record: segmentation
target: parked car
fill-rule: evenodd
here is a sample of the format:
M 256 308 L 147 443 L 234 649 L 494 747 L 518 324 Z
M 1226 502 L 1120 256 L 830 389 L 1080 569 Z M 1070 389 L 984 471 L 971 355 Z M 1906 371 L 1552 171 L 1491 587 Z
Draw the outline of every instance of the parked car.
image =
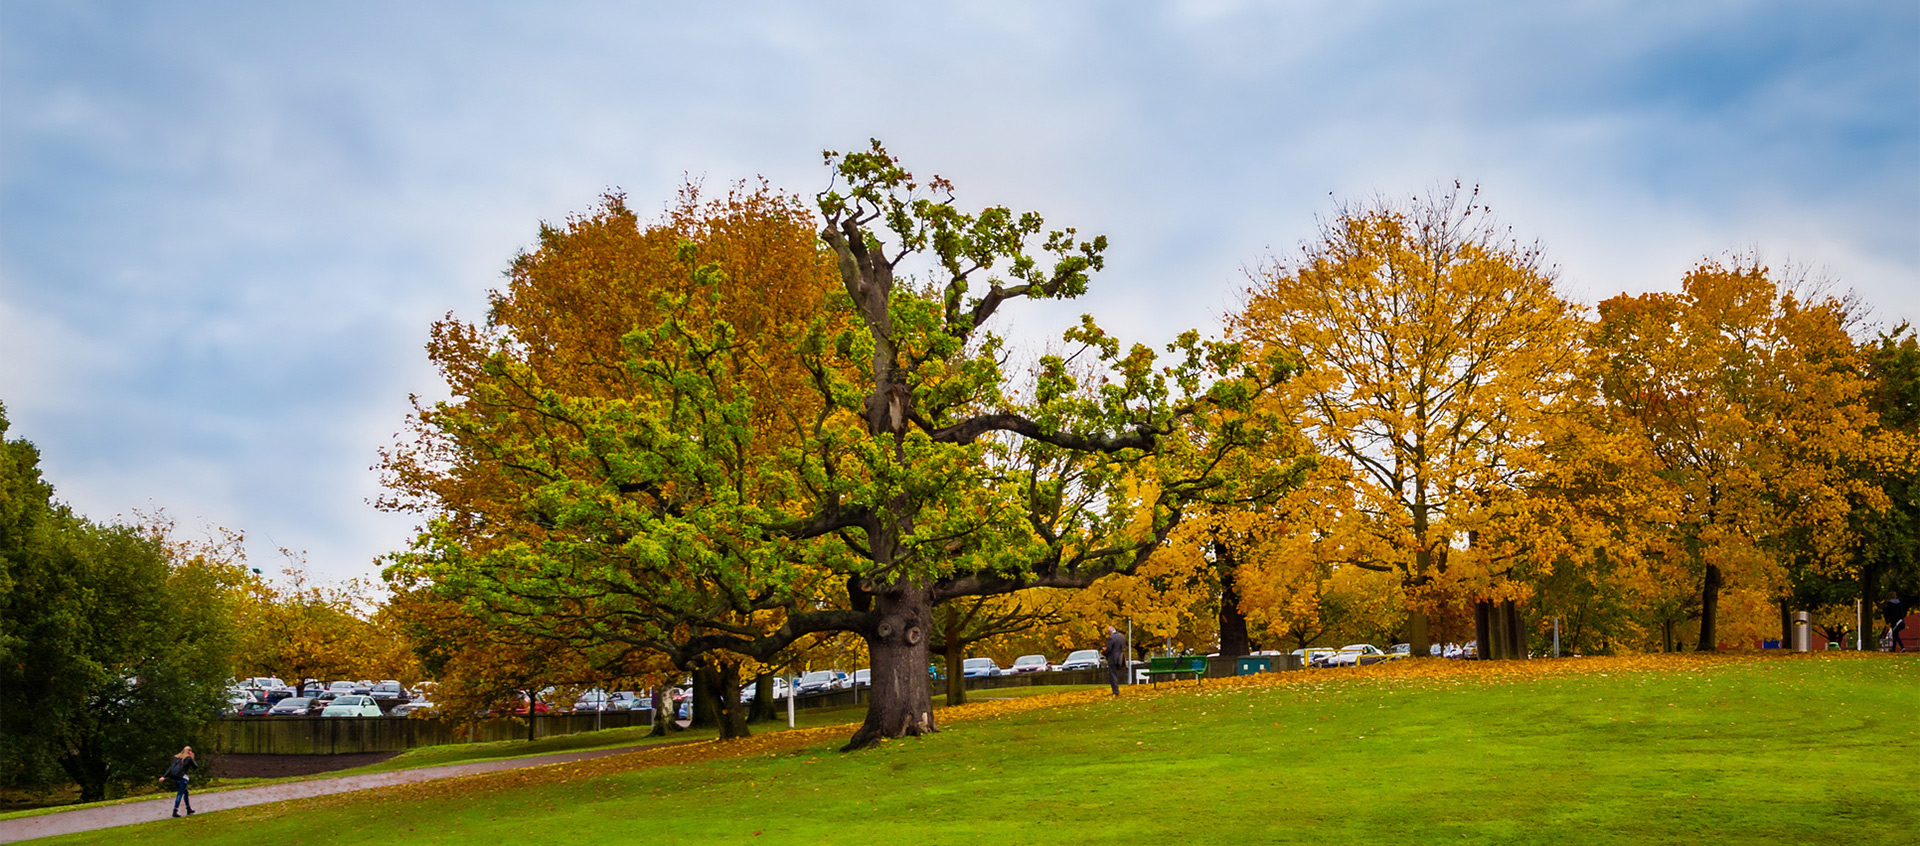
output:
M 772 690 L 771 694 L 773 701 L 781 701 L 787 698 L 793 686 L 785 677 L 775 676 L 771 679 Z M 751 703 L 757 700 L 757 682 L 750 682 L 741 688 L 741 700 L 745 703 Z
M 308 716 L 319 716 L 329 704 L 342 694 L 327 689 L 308 699 Z
M 1099 650 L 1089 649 L 1072 651 L 1061 664 L 1059 669 L 1066 670 L 1076 670 L 1104 668 L 1106 663 Z
M 1411 645 L 1408 643 L 1394 643 L 1386 650 L 1387 654 L 1394 655 L 1411 656 Z
M 405 689 L 398 681 L 388 680 L 375 685 L 369 695 L 377 701 L 401 701 L 410 698 Z
M 349 694 L 337 697 L 322 710 L 321 717 L 379 717 L 381 713 L 379 706 L 370 696 Z
M 254 700 L 242 704 L 235 712 L 235 716 L 247 717 L 266 716 L 272 707 L 271 704 L 263 701 Z
M 575 713 L 595 713 L 613 710 L 612 703 L 612 698 L 600 689 L 590 689 L 580 694 L 570 709 Z
M 847 678 L 844 672 L 833 670 L 820 670 L 807 673 L 801 676 L 795 689 L 798 695 L 804 695 L 841 689 L 847 685 Z
M 989 657 L 966 658 L 963 664 L 963 671 L 964 677 L 969 678 L 999 676 L 1002 672 L 993 659 Z
M 1301 658 L 1301 665 L 1305 667 L 1320 667 L 1325 666 L 1324 659 L 1338 651 L 1332 648 L 1322 647 L 1313 647 L 1293 650 L 1290 654 Z
M 415 713 L 431 711 L 437 707 L 434 703 L 423 700 L 411 700 L 397 705 L 389 712 L 389 716 L 405 717 Z
M 852 675 L 852 683 L 854 687 L 869 687 L 871 684 L 871 668 L 864 668 L 855 671 Z
M 1375 646 L 1363 643 L 1361 644 L 1350 644 L 1324 659 L 1322 666 L 1330 667 L 1343 666 L 1354 666 L 1364 663 L 1374 663 L 1386 654 Z
M 527 715 L 528 711 L 527 698 L 523 695 L 515 699 L 509 699 L 498 703 L 491 712 L 522 716 Z M 535 715 L 548 715 L 554 710 L 549 703 L 543 700 L 534 702 L 533 711 Z
M 1046 671 L 1050 666 L 1045 656 L 1036 654 L 1017 657 L 1007 672 L 1016 674 L 1021 673 Z
M 353 693 L 354 683 L 350 681 L 335 681 L 328 684 L 326 689 L 339 695 L 347 695 Z
M 267 713 L 272 716 L 307 716 L 310 710 L 311 700 L 307 698 L 297 697 L 288 697 L 275 702 Z
M 610 694 L 610 706 L 612 710 L 631 711 L 646 710 L 649 704 L 633 691 L 617 691 Z

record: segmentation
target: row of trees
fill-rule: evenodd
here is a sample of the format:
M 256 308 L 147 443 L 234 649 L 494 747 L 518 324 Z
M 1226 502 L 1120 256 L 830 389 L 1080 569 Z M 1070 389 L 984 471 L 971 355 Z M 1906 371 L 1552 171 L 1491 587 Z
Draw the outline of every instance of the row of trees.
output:
M 155 774 L 162 761 L 222 706 L 234 643 L 229 599 L 241 576 L 236 569 L 204 556 L 183 556 L 160 532 L 148 527 L 94 523 L 54 502 L 52 486 L 40 477 L 37 450 L 28 442 L 4 438 L 9 424 L 0 406 L 0 784 L 22 788 L 54 783 L 77 783 L 83 800 L 104 799 L 109 788 Z
M 9 423 L 0 405 L 0 787 L 35 790 L 65 784 L 78 786 L 81 802 L 98 800 L 152 780 L 181 745 L 197 742 L 209 721 L 228 710 L 226 687 L 236 678 L 263 675 L 303 678 L 419 678 L 413 651 L 367 584 L 336 587 L 309 584 L 300 567 L 288 567 L 283 587 L 273 586 L 247 564 L 241 535 L 220 531 L 206 541 L 183 541 L 162 514 L 130 523 L 97 523 L 56 502 L 53 486 L 41 477 L 37 450 L 27 441 L 5 438 Z
M 1233 652 L 1363 630 L 1404 637 L 1422 654 L 1430 637 L 1478 638 L 1494 656 L 1524 656 L 1535 620 L 1562 616 L 1585 649 L 1671 647 L 1692 620 L 1698 649 L 1718 648 L 1729 600 L 1744 630 L 1755 609 L 1824 605 L 1914 576 L 1914 337 L 1903 329 L 1862 341 L 1856 308 L 1744 259 L 1700 265 L 1676 292 L 1613 298 L 1592 313 L 1561 296 L 1540 250 L 1514 241 L 1470 194 L 1344 210 L 1296 257 L 1262 268 L 1218 341 L 1188 331 L 1162 351 L 1121 343 L 1086 318 L 1022 372 L 991 324 L 1019 300 L 1079 297 L 1104 262 L 1105 242 L 1002 207 L 963 211 L 945 180 L 918 181 L 878 145 L 827 159 L 834 185 L 809 204 L 760 184 L 710 201 L 688 188 L 661 222 L 643 227 L 621 197 L 541 233 L 480 325 L 449 317 L 435 324 L 429 349 L 451 399 L 418 405 L 407 436 L 384 455 L 389 508 L 421 514 L 424 531 L 385 571 L 400 596 L 466 628 L 474 642 L 523 644 L 579 673 L 693 672 L 729 734 L 745 731 L 732 691 L 825 639 L 857 635 L 873 667 L 873 708 L 847 748 L 932 730 L 928 659 L 986 642 L 1085 645 L 1100 624 L 1129 618 L 1152 638 Z

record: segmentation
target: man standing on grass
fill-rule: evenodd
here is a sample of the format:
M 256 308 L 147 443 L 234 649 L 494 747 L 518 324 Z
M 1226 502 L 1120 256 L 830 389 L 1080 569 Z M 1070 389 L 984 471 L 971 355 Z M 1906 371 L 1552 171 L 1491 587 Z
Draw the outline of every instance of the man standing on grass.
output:
M 1106 630 L 1107 638 L 1103 651 L 1107 663 L 1109 680 L 1114 697 L 1119 695 L 1119 684 L 1123 671 L 1128 665 L 1128 647 L 1125 637 L 1112 626 L 1107 626 Z

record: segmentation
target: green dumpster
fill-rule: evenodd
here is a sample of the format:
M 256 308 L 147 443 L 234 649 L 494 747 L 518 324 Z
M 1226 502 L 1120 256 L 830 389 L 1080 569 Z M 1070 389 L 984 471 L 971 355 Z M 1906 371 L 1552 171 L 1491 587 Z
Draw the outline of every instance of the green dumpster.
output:
M 1272 672 L 1272 657 L 1260 656 L 1250 656 L 1237 658 L 1237 675 L 1245 675 L 1268 672 Z

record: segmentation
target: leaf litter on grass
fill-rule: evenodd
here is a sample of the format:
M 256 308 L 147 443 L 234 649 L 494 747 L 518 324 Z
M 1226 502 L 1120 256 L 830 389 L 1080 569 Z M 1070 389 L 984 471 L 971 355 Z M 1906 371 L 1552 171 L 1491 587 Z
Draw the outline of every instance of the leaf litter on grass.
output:
M 1400 660 L 1357 668 L 1319 669 L 1128 687 L 1118 699 L 1100 689 L 978 701 L 937 711 L 942 726 L 994 720 L 1053 708 L 1081 712 L 1104 707 L 1132 711 L 1158 708 L 1180 698 L 1215 699 L 1265 691 L 1290 691 L 1304 705 L 1342 696 L 1349 689 L 1370 688 L 1387 693 L 1443 689 L 1464 689 L 1596 677 L 1615 681 L 1624 676 L 1639 687 L 1666 678 L 1711 686 L 1715 673 L 1728 667 L 1794 661 L 1833 661 L 1839 667 L 1864 669 L 1884 657 L 1869 653 L 1768 654 L 1741 652 L 1726 654 L 1665 654 L 1501 661 Z M 736 740 L 704 740 L 662 748 L 655 747 L 578 762 L 548 765 L 385 788 L 375 801 L 431 800 L 589 779 L 648 769 L 709 763 L 724 759 L 831 754 L 858 725 L 858 723 L 764 732 Z M 319 808 L 370 800 L 363 795 L 339 794 L 302 801 L 302 808 Z M 914 747 L 900 741 L 883 741 L 874 751 L 895 753 Z M 265 817 L 272 805 L 246 810 Z

